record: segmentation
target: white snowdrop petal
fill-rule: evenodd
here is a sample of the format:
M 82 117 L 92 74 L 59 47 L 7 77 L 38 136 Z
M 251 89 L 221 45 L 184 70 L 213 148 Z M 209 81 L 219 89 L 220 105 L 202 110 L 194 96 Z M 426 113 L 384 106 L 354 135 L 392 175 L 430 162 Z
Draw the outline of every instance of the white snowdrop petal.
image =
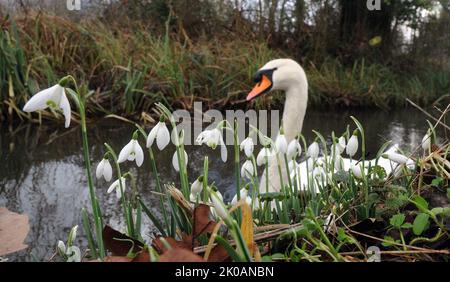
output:
M 106 181 L 111 181 L 112 177 L 112 167 L 109 161 L 107 160 L 106 159 L 104 164 L 103 171 L 103 175 Z
M 65 117 L 65 128 L 67 128 L 70 126 L 71 118 L 71 109 L 70 104 L 65 93 L 64 87 L 63 89 L 62 87 L 62 92 L 60 100 L 59 107 L 62 109 L 64 117 Z
M 144 159 L 144 155 L 142 147 L 140 145 L 137 140 L 133 140 L 135 141 L 134 147 L 134 151 L 136 163 L 139 168 L 143 163 Z
M 157 140 L 157 145 L 160 151 L 161 149 L 161 151 L 169 144 L 170 140 L 170 134 L 168 129 L 165 123 L 160 122 L 161 124 L 161 125 L 156 138 Z
M 56 85 L 55 85 L 51 87 L 43 90 L 32 96 L 30 100 L 26 103 L 23 109 L 23 111 L 27 112 L 31 112 L 46 109 L 48 106 L 47 102 L 54 99 L 54 93 L 62 86 Z M 58 101 L 54 101 L 57 106 L 59 103 L 59 99 Z
M 359 144 L 358 143 L 358 139 L 356 135 L 352 135 L 347 144 L 346 149 L 346 153 L 351 157 L 353 157 L 356 153 L 358 149 Z
M 133 141 L 135 140 L 131 140 L 120 152 L 118 158 L 118 163 L 121 163 L 127 161 L 125 160 L 129 160 L 130 156 L 133 149 Z M 131 159 L 134 160 L 134 159 L 135 158 Z
M 98 164 L 96 170 L 96 178 L 99 179 L 103 176 L 104 167 L 105 163 L 104 161 L 106 160 L 102 159 Z
M 228 153 L 227 148 L 221 136 L 220 138 L 221 154 L 221 158 L 224 163 L 227 161 L 227 155 Z
M 146 147 L 149 148 L 152 146 L 156 137 L 160 127 L 160 122 L 153 127 L 147 137 L 146 143 Z
M 287 149 L 287 141 L 284 135 L 280 134 L 282 135 L 278 135 L 275 142 L 275 146 L 278 152 L 284 154 L 286 153 Z

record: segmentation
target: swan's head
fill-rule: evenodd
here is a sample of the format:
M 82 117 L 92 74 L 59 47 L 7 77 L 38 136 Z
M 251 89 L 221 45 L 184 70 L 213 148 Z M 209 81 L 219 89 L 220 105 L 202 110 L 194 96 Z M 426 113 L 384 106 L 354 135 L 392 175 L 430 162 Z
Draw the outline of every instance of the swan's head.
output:
M 247 102 L 254 99 L 273 90 L 281 90 L 286 91 L 294 85 L 300 84 L 306 80 L 304 72 L 301 66 L 293 60 L 289 59 L 275 59 L 267 63 L 261 68 L 257 72 L 254 77 L 255 86 L 247 97 Z

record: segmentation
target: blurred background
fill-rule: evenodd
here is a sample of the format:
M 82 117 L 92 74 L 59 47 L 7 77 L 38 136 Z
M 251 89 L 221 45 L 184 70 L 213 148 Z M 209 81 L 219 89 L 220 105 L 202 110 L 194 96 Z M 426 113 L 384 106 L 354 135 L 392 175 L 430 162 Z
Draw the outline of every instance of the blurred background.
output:
M 252 83 L 251 78 L 254 72 L 268 60 L 279 57 L 290 57 L 300 62 L 306 70 L 310 85 L 310 104 L 317 107 L 330 106 L 390 108 L 407 105 L 405 97 L 423 105 L 448 102 L 450 84 L 450 13 L 448 0 L 415 0 L 407 1 L 381 0 L 381 10 L 369 10 L 365 0 L 112 0 L 80 0 L 80 10 L 68 10 L 67 1 L 1 0 L 0 69 L 2 99 L 0 103 L 4 118 L 7 109 L 13 117 L 27 98 L 38 89 L 57 82 L 60 77 L 68 73 L 75 75 L 86 88 L 95 92 L 90 99 L 89 108 L 92 113 L 102 114 L 111 112 L 127 116 L 138 116 L 149 110 L 155 101 L 162 101 L 177 108 L 191 108 L 194 100 L 200 100 L 215 108 L 241 104 Z M 277 95 L 257 101 L 256 108 L 280 105 Z

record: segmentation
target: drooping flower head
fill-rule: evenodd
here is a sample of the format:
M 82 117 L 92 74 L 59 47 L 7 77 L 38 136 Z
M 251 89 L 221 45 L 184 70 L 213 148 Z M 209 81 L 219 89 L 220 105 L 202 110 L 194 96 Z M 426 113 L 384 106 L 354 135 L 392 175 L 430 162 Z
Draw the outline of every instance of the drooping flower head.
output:
M 111 184 L 107 191 L 108 194 L 114 191 L 116 192 L 116 195 L 118 199 L 121 199 L 122 195 L 123 197 L 122 192 L 126 193 L 125 192 L 126 186 L 126 178 L 122 176 L 120 179 L 118 179 Z
M 24 105 L 23 111 L 28 112 L 32 112 L 46 109 L 50 107 L 54 109 L 58 109 L 62 111 L 65 118 L 65 127 L 68 128 L 70 124 L 71 118 L 71 109 L 69 101 L 66 95 L 64 87 L 67 82 L 67 78 L 63 78 L 59 83 L 49 88 L 43 90 L 32 96 L 30 100 Z
M 348 155 L 352 158 L 356 153 L 358 149 L 359 144 L 358 141 L 357 130 L 355 130 L 350 138 L 347 143 L 346 150 L 347 155 Z
M 104 177 L 105 180 L 109 182 L 111 180 L 112 176 L 112 168 L 110 163 L 107 157 L 106 157 L 102 159 L 97 166 L 96 171 L 96 175 L 97 179 L 101 179 L 99 178 Z
M 153 144 L 156 139 L 157 146 L 159 150 L 162 150 L 169 144 L 170 140 L 170 134 L 165 122 L 163 118 L 158 123 L 155 127 L 154 126 L 148 135 L 146 145 L 147 148 L 150 148 Z
M 220 123 L 216 128 L 210 130 L 206 130 L 200 133 L 196 139 L 196 142 L 201 145 L 204 144 L 213 149 L 215 149 L 219 144 L 221 147 L 221 158 L 223 162 L 227 162 L 227 149 L 223 139 L 222 132 L 222 127 Z
M 248 138 L 244 139 L 240 145 L 240 149 L 241 151 L 243 150 L 245 154 L 248 158 L 252 156 L 254 148 L 254 143 L 252 138 L 250 137 L 246 137 Z
M 135 161 L 137 166 L 140 167 L 143 163 L 144 158 L 144 154 L 142 149 L 137 140 L 138 135 L 137 132 L 135 132 L 132 139 L 120 152 L 118 158 L 118 163 L 121 163 L 127 161 Z

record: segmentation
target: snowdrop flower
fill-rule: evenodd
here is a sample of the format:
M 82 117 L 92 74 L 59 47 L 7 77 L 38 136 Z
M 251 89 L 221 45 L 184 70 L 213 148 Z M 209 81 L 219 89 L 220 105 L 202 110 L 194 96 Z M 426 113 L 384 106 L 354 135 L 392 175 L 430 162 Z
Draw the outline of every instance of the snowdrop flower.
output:
M 122 187 L 123 192 L 125 192 L 126 186 L 126 180 L 124 177 L 120 177 L 122 178 L 118 179 L 111 184 L 107 191 L 108 194 L 114 191 L 114 190 L 116 191 L 116 195 L 118 199 L 121 199 L 122 195 L 121 187 L 119 186 L 123 186 Z
M 158 148 L 160 151 L 162 150 L 169 144 L 170 140 L 170 134 L 165 122 L 164 121 L 160 121 L 156 126 L 152 128 L 152 129 L 148 135 L 146 145 L 147 148 L 150 148 L 153 144 L 156 138 L 156 143 Z
M 360 166 L 359 165 L 351 164 L 351 170 L 354 176 L 357 178 L 361 179 L 362 177 L 362 171 Z
M 344 168 L 343 158 L 339 155 L 337 155 L 334 160 L 334 169 L 337 171 L 343 170 Z
M 133 138 L 120 152 L 118 158 L 118 163 L 121 163 L 127 161 L 135 161 L 137 166 L 140 167 L 143 163 L 144 158 L 144 154 L 142 149 L 137 140 L 137 134 L 134 134 Z
M 191 195 L 197 196 L 198 195 L 202 192 L 203 186 L 203 176 L 201 176 L 193 182 L 191 186 Z
M 96 174 L 97 179 L 101 179 L 99 178 L 104 177 L 105 180 L 109 182 L 111 180 L 112 176 L 112 168 L 110 163 L 107 158 L 103 158 L 102 161 L 101 160 L 97 166 L 96 173 Z
M 34 95 L 24 106 L 23 111 L 28 112 L 32 112 L 45 109 L 49 107 L 56 109 L 61 109 L 65 118 L 65 127 L 68 128 L 70 124 L 71 118 L 71 108 L 63 86 L 60 83 L 54 86 L 41 91 Z
M 428 130 L 426 135 L 423 137 L 421 145 L 423 150 L 429 150 L 429 149 L 431 145 L 431 134 L 430 130 Z
M 218 128 L 217 128 L 210 130 L 206 130 L 200 133 L 196 140 L 197 143 L 201 145 L 201 144 L 205 144 L 209 147 L 213 149 L 215 149 L 219 144 L 221 147 L 221 158 L 223 162 L 227 162 L 227 149 L 225 144 L 223 140 L 222 133 Z
M 246 188 L 242 188 L 240 191 L 240 199 L 243 199 L 248 197 L 248 190 Z M 235 195 L 232 200 L 231 203 L 231 205 L 235 205 L 237 202 L 237 195 Z
M 247 137 L 240 145 L 240 149 L 241 151 L 244 150 L 245 154 L 247 157 L 251 157 L 253 153 L 254 147 L 254 143 L 252 138 L 251 137 Z
M 211 201 L 214 208 L 215 212 L 220 218 L 226 222 L 229 221 L 229 215 L 227 210 L 222 200 L 215 191 L 211 191 Z
M 265 165 L 272 155 L 272 151 L 267 147 L 265 147 L 258 153 L 257 158 L 257 160 L 256 161 L 258 166 L 260 166 Z
M 287 152 L 287 146 L 288 146 L 286 138 L 284 134 L 279 134 L 276 139 L 275 142 L 275 148 L 277 152 L 284 154 Z
M 346 152 L 350 157 L 351 158 L 355 155 L 358 149 L 358 141 L 357 132 L 355 129 L 355 131 L 348 141 L 346 148 Z
M 70 245 L 75 241 L 77 233 L 78 227 L 78 225 L 74 225 L 76 226 L 72 227 L 71 232 L 70 230 L 68 241 L 68 245 Z
M 297 139 L 293 139 L 289 144 L 287 148 L 287 158 L 290 159 L 294 158 L 301 155 L 302 151 L 302 148 L 298 140 Z
M 81 254 L 80 249 L 76 246 L 71 246 L 66 249 L 66 254 L 68 257 L 67 262 L 81 262 Z
M 317 159 L 320 151 L 319 146 L 317 142 L 314 142 L 308 147 L 307 152 L 308 156 L 312 158 L 313 159 Z
M 410 159 L 404 155 L 393 152 L 389 152 L 385 154 L 383 154 L 383 157 L 388 158 L 390 160 L 399 164 L 406 164 Z
M 254 177 L 256 176 L 255 173 L 255 169 L 251 160 L 247 160 L 242 166 L 241 171 L 241 176 L 242 178 L 246 178 L 250 180 Z
M 178 156 L 177 152 L 176 150 L 172 158 L 172 164 L 174 168 L 177 172 L 180 170 Z M 184 165 L 187 166 L 188 162 L 188 157 L 187 153 L 183 150 L 184 156 Z
M 346 147 L 346 140 L 344 136 L 341 136 L 338 140 L 337 144 L 340 151 L 340 153 L 341 155 L 343 151 L 344 151 Z
M 60 256 L 61 256 L 66 253 L 66 247 L 63 241 L 59 240 L 57 245 L 57 249 Z

